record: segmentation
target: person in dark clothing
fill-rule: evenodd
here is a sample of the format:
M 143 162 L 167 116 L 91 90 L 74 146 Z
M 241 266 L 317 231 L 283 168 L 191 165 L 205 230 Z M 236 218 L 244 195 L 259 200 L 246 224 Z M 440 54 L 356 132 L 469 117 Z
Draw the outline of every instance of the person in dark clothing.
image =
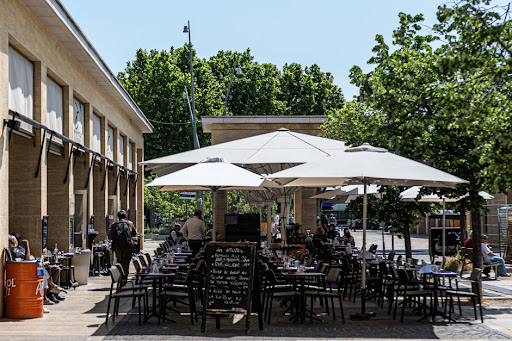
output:
M 114 250 L 117 260 L 121 265 L 124 271 L 126 277 L 128 276 L 130 263 L 134 249 L 131 238 L 136 236 L 136 232 L 134 224 L 129 220 L 126 219 L 127 215 L 126 211 L 120 210 L 117 215 L 119 220 L 111 224 L 109 238 L 112 242 L 112 249 Z

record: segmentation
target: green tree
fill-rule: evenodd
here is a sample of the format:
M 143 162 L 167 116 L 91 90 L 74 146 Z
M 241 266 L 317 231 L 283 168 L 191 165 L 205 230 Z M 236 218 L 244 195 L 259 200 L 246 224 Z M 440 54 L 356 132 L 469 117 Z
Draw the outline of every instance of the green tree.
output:
M 412 252 L 410 234 L 410 229 L 418 224 L 420 216 L 427 214 L 432 214 L 434 210 L 439 208 L 439 205 L 428 203 L 424 203 L 413 201 L 401 201 L 399 195 L 406 187 L 382 186 L 379 191 L 383 194 L 380 199 L 373 195 L 368 195 L 367 205 L 368 209 L 367 213 L 368 219 L 374 219 L 380 222 L 385 222 L 390 228 L 393 233 L 403 233 L 406 254 L 406 258 L 412 258 Z M 361 196 L 347 204 L 347 209 L 357 216 L 362 217 L 363 207 L 363 197 Z
M 374 48 L 375 56 L 368 61 L 375 66 L 374 70 L 365 74 L 357 65 L 351 69 L 352 82 L 360 87 L 358 102 L 366 105 L 358 104 L 330 116 L 326 131 L 349 127 L 347 119 L 356 117 L 356 125 L 367 119 L 371 121 L 368 127 L 363 128 L 365 135 L 346 129 L 346 139 L 354 143 L 369 142 L 385 147 L 407 157 L 419 160 L 429 160 L 433 166 L 469 180 L 470 184 L 457 186 L 457 190 L 441 190 L 441 192 L 457 196 L 469 193 L 459 204 L 459 209 L 472 211 L 472 222 L 474 238 L 479 240 L 481 197 L 477 194 L 481 189 L 493 192 L 504 191 L 510 187 L 511 178 L 510 160 L 512 140 L 510 127 L 511 112 L 510 108 L 511 24 L 507 8 L 491 7 L 488 0 L 468 0 L 442 6 L 438 10 L 438 22 L 430 35 L 420 35 L 422 16 L 400 15 L 400 26 L 393 34 L 393 51 L 386 45 L 382 36 L 376 36 L 377 44 Z M 480 245 L 475 243 L 475 266 L 482 264 L 478 249 Z

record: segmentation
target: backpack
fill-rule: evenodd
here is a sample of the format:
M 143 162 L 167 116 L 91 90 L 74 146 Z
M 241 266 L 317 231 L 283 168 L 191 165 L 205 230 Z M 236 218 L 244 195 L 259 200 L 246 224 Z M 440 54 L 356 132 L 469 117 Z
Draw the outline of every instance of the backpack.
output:
M 129 247 L 133 246 L 132 238 L 131 235 L 131 231 L 127 221 L 116 221 L 115 224 L 115 229 L 113 241 L 113 245 L 116 247 L 124 248 L 125 247 Z

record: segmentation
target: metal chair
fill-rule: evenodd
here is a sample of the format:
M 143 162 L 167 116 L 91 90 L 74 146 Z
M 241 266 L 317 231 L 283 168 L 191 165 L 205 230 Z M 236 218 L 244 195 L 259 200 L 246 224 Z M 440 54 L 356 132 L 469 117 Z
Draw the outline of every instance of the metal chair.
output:
M 473 304 L 475 319 L 476 320 L 478 319 L 477 314 L 477 310 L 476 305 L 478 302 L 481 318 L 481 322 L 484 323 L 482 305 L 480 293 L 480 285 L 482 277 L 481 270 L 480 268 L 474 268 L 469 279 L 471 286 L 471 291 L 461 291 L 458 286 L 458 282 L 456 282 L 456 286 L 457 290 L 448 290 L 445 292 L 447 300 L 449 300 L 450 304 L 449 317 L 449 321 L 452 321 L 451 316 L 452 312 L 454 309 L 453 304 L 453 300 L 454 296 L 458 298 L 459 314 L 462 315 L 462 312 L 460 299 L 461 297 L 471 299 Z M 445 314 L 446 312 L 446 308 L 447 304 L 445 306 Z
M 138 304 L 139 324 L 142 324 L 141 298 L 144 305 L 144 314 L 146 314 L 148 305 L 147 291 L 143 290 L 138 290 L 137 286 L 132 286 L 131 290 L 122 290 L 123 286 L 122 284 L 123 280 L 121 273 L 117 267 L 113 266 L 109 270 L 112 279 L 107 309 L 106 318 L 106 323 L 108 323 L 109 314 L 111 302 L 112 298 L 114 298 L 114 310 L 112 316 L 114 322 L 115 320 L 115 316 L 118 315 L 119 306 L 119 302 L 121 298 L 138 298 Z M 114 292 L 114 284 L 116 288 Z

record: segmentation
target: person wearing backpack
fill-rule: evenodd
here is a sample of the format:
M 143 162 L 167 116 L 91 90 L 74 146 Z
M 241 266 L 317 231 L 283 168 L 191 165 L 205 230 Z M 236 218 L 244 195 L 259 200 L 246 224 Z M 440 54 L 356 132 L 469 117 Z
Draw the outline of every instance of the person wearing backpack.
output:
M 116 255 L 117 261 L 121 264 L 126 277 L 129 272 L 129 266 L 134 248 L 133 239 L 136 235 L 135 227 L 132 221 L 126 219 L 127 215 L 126 211 L 120 210 L 117 215 L 119 220 L 112 223 L 110 228 L 109 239 L 112 240 L 112 248 Z

